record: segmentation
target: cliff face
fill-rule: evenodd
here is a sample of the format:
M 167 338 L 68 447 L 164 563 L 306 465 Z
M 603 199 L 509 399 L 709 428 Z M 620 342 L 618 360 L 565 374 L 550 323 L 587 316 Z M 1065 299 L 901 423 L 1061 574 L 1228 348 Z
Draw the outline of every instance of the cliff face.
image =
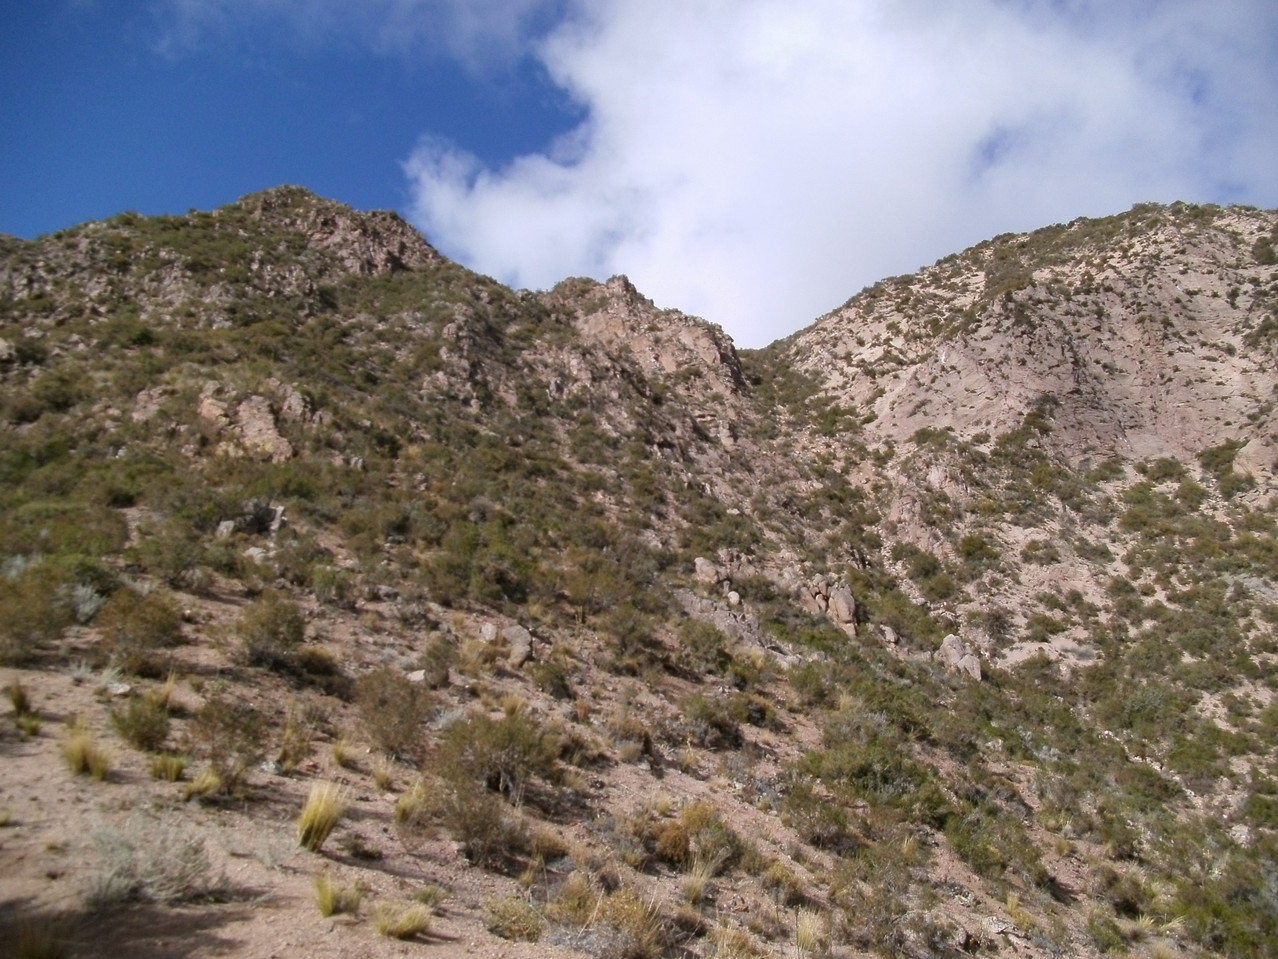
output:
M 27 909 L 74 945 L 171 920 L 178 900 L 256 953 L 390 954 L 358 911 L 336 926 L 313 917 L 314 875 L 383 900 L 379 916 L 425 884 L 439 934 L 481 955 L 1084 955 L 1258 955 L 1276 948 L 1274 895 L 1278 582 L 1274 342 L 1278 331 L 1277 214 L 1253 210 L 1158 206 L 987 241 L 911 276 L 882 281 L 782 343 L 740 354 L 720 328 L 651 302 L 625 278 L 566 280 L 547 292 L 513 291 L 448 261 L 393 213 L 361 213 L 288 186 L 183 217 L 119 216 L 28 242 L 0 237 L 0 654 L 16 723 L 2 735 L 5 893 L 0 926 Z M 326 853 L 265 854 L 315 781 L 339 781 L 355 799 Z M 79 714 L 80 732 L 117 743 L 106 784 L 65 769 L 46 725 Z M 138 835 L 171 834 L 173 874 L 141 876 Z M 289 939 L 271 917 L 201 903 L 273 892 Z M 200 772 L 180 787 L 159 778 L 148 752 L 182 753 Z M 192 955 L 223 948 L 196 937 Z
M 1155 207 L 1100 221 L 1078 221 L 1025 236 L 1003 237 L 942 261 L 918 274 L 878 283 L 788 342 L 785 360 L 815 375 L 831 395 L 875 414 L 874 435 L 900 443 L 924 427 L 950 428 L 961 438 L 1012 431 L 1039 397 L 1053 397 L 1053 429 L 1046 444 L 1072 461 L 1116 455 L 1140 460 L 1165 456 L 1188 459 L 1225 438 L 1241 437 L 1250 447 L 1245 460 L 1268 475 L 1272 461 L 1273 315 L 1277 305 L 1272 266 L 1257 259 L 1276 227 L 1272 212 Z

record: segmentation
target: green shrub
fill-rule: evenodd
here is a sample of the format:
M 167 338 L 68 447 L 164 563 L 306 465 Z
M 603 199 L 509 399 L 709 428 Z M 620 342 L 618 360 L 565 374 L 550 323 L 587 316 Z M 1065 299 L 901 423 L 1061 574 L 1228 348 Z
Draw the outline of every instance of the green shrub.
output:
M 12 579 L 0 574 L 0 665 L 21 665 L 33 659 L 42 647 L 60 637 L 73 618 L 67 599 L 68 582 L 60 572 L 48 564 L 38 563 L 27 567 Z
M 163 675 L 166 665 L 157 655 L 162 650 L 177 644 L 182 640 L 182 616 L 175 603 L 165 594 L 158 592 L 142 594 L 128 587 L 115 591 L 96 618 L 102 637 L 103 647 L 113 665 L 127 672 L 149 676 Z
M 133 697 L 121 708 L 112 710 L 111 715 L 113 724 L 122 737 L 133 747 L 146 751 L 157 751 L 163 746 L 168 736 L 170 723 L 168 711 L 151 697 Z
M 286 672 L 297 669 L 297 655 L 305 639 L 305 620 L 302 610 L 297 604 L 282 593 L 272 590 L 264 593 L 244 610 L 236 624 L 236 630 L 243 643 L 246 657 L 249 664 Z

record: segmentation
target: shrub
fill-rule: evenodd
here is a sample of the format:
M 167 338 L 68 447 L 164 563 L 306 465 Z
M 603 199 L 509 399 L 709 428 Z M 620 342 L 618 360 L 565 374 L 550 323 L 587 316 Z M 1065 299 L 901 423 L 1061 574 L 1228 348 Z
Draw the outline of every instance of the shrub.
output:
M 88 896 L 90 905 L 99 908 L 130 901 L 143 901 L 169 904 L 216 897 L 226 890 L 227 882 L 225 876 L 214 871 L 202 840 L 177 823 L 169 821 L 154 822 L 135 816 L 119 829 L 98 826 L 92 832 L 92 838 L 103 861 L 102 871 L 95 876 Z
M 722 675 L 733 661 L 728 649 L 728 637 L 714 625 L 696 620 L 688 619 L 682 622 L 678 631 L 680 665 L 690 672 L 699 675 L 703 674 Z
M 484 918 L 485 926 L 489 931 L 502 938 L 515 941 L 536 942 L 540 937 L 545 924 L 543 917 L 527 900 L 519 896 L 493 897 L 484 903 Z
M 219 694 L 212 695 L 189 724 L 188 733 L 194 751 L 209 759 L 218 783 L 218 791 L 234 792 L 240 789 L 249 770 L 264 758 L 265 722 L 263 717 L 251 704 Z
M 334 783 L 314 783 L 298 818 L 296 832 L 299 845 L 312 852 L 318 852 L 346 811 L 348 802 L 343 790 Z
M 683 701 L 682 708 L 690 740 L 707 749 L 738 748 L 744 743 L 740 725 L 728 702 L 720 699 L 710 699 L 695 693 Z
M 172 600 L 163 594 L 156 592 L 143 595 L 130 588 L 121 588 L 114 593 L 98 615 L 97 622 L 101 631 L 103 646 L 113 665 L 129 673 L 154 676 L 163 674 L 163 664 L 157 661 L 156 654 L 159 650 L 176 645 L 181 639 L 181 614 Z
M 508 816 L 505 804 L 498 798 L 473 784 L 459 784 L 444 790 L 439 798 L 439 810 L 444 826 L 460 845 L 468 861 L 480 866 L 499 867 L 527 849 L 527 838 L 521 823 Z
M 65 580 L 46 564 L 36 564 L 26 568 L 12 578 L 0 574 L 0 665 L 21 665 L 31 660 L 43 645 L 59 638 L 72 621 L 71 611 L 63 600 Z
M 362 677 L 356 682 L 356 699 L 367 735 L 378 746 L 391 755 L 400 758 L 415 758 L 422 748 L 422 727 L 435 709 L 434 698 L 424 684 L 411 682 L 403 673 L 391 667 L 381 667 Z
M 457 771 L 469 779 L 499 792 L 516 801 L 520 798 L 529 779 L 534 776 L 548 777 L 553 774 L 558 750 L 558 739 L 546 732 L 525 712 L 517 711 L 495 720 L 483 714 L 470 716 L 450 726 L 441 737 L 437 757 L 440 768 Z
M 122 709 L 112 710 L 111 716 L 113 724 L 122 737 L 133 747 L 146 751 L 155 751 L 162 747 L 169 734 L 169 715 L 166 709 L 150 697 L 132 697 Z
M 297 669 L 297 654 L 305 638 L 305 621 L 301 608 L 282 593 L 272 590 L 264 593 L 247 608 L 237 621 L 236 630 L 244 645 L 245 654 L 249 664 L 286 672 Z

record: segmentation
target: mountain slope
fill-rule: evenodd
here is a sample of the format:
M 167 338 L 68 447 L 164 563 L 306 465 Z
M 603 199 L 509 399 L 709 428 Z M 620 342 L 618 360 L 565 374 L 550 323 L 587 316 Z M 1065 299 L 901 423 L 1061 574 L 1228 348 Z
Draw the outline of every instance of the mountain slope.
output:
M 277 188 L 213 212 L 149 219 L 128 215 L 0 249 L 0 642 L 15 724 L 0 737 L 5 911 L 81 955 L 110 939 L 159 954 L 383 953 L 372 927 L 417 894 L 436 905 L 430 935 L 488 955 L 1061 954 L 1265 955 L 1278 938 L 1272 868 L 1278 771 L 1273 750 L 1275 585 L 1271 333 L 1278 328 L 1275 213 L 1172 205 L 992 240 L 911 276 L 882 282 L 787 341 L 740 355 L 718 327 L 650 303 L 623 277 L 516 293 L 447 261 L 393 214 L 361 214 L 294 188 Z M 292 849 L 293 821 L 312 783 L 340 782 L 352 807 L 320 851 Z M 335 924 L 314 914 L 316 875 L 384 902 Z M 56 757 L 84 739 L 115 744 L 105 783 L 79 777 Z M 185 783 L 153 779 L 155 753 L 187 756 Z M 138 832 L 173 836 L 159 862 L 137 855 Z M 240 906 L 267 891 L 275 905 L 266 915 Z M 179 920 L 211 937 L 156 932 Z

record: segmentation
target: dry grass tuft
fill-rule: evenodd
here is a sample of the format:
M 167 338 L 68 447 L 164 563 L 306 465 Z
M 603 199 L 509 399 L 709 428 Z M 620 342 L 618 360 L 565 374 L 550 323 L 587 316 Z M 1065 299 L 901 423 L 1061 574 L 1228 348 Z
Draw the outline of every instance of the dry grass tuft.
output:
M 362 899 L 362 891 L 358 885 L 335 885 L 327 873 L 321 873 L 315 877 L 315 894 L 316 904 L 322 916 L 326 918 L 339 914 L 357 915 Z
M 188 801 L 194 798 L 202 799 L 216 794 L 223 789 L 223 781 L 216 768 L 210 765 L 201 770 L 183 792 L 183 798 Z
M 163 781 L 174 782 L 181 780 L 187 763 L 187 757 L 177 754 L 162 753 L 153 755 L 150 760 L 149 769 L 152 778 Z
M 801 956 L 815 956 L 824 955 L 828 948 L 828 935 L 825 919 L 819 911 L 808 909 L 798 911 L 796 923 L 796 946 Z
M 412 939 L 428 930 L 432 919 L 432 910 L 420 903 L 406 904 L 398 904 L 382 901 L 374 904 L 373 925 L 378 933 L 389 938 L 404 940 Z
M 331 783 L 314 783 L 297 821 L 297 838 L 300 845 L 312 852 L 318 852 L 346 811 L 348 803 L 344 790 L 338 785 Z
M 77 775 L 87 775 L 100 782 L 106 778 L 110 767 L 110 753 L 100 745 L 82 721 L 77 720 L 70 728 L 61 746 L 61 752 L 70 770 Z

